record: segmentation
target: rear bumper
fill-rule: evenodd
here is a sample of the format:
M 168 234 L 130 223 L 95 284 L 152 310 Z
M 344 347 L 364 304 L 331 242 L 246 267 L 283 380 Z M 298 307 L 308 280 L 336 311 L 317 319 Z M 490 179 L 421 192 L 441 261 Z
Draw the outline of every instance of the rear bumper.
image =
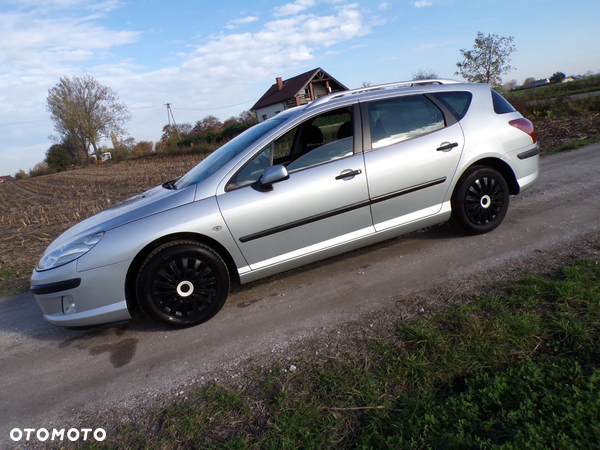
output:
M 501 159 L 508 163 L 514 172 L 516 180 L 519 186 L 519 193 L 522 193 L 533 186 L 539 175 L 539 147 L 537 143 L 535 143 L 528 146 L 508 153 Z

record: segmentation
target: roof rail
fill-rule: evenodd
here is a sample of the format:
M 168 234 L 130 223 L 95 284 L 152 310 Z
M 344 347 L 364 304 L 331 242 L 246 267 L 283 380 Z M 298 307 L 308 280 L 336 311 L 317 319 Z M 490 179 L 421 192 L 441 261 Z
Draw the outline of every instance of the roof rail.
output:
M 312 109 L 312 108 L 327 102 L 347 96 L 374 91 L 398 88 L 405 88 L 426 85 L 433 84 L 437 84 L 441 85 L 462 83 L 460 81 L 449 79 L 428 79 L 424 80 L 416 80 L 397 82 L 365 87 L 338 92 L 321 97 L 309 104 L 306 109 Z

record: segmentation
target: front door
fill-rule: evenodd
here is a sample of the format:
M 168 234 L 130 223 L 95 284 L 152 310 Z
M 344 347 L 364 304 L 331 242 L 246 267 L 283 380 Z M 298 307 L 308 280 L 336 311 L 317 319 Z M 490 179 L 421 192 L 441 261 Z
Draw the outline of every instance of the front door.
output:
M 373 233 L 363 155 L 355 145 L 353 112 L 349 107 L 336 111 L 316 116 L 293 128 L 259 152 L 229 181 L 224 193 L 216 197 L 225 221 L 251 269 L 258 269 L 316 252 Z M 274 183 L 270 191 L 259 191 L 252 186 L 266 168 L 272 163 L 285 165 L 289 173 L 289 179 Z

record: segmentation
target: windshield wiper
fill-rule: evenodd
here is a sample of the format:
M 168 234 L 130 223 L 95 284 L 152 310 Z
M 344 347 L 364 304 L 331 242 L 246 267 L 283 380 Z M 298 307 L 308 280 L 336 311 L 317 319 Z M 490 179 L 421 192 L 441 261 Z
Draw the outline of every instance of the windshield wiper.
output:
M 176 189 L 176 185 L 175 184 L 178 179 L 182 177 L 179 177 L 172 180 L 170 180 L 162 184 L 162 186 L 163 188 L 171 190 Z

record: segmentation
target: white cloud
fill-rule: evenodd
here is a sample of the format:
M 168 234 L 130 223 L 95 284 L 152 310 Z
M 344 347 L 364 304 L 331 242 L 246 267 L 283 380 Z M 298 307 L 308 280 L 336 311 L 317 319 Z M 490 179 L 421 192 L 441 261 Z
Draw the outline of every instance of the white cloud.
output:
M 170 57 L 169 66 L 147 72 L 135 59 L 118 57 L 115 53 L 120 46 L 136 42 L 144 35 L 140 32 L 117 30 L 101 25 L 102 15 L 54 18 L 50 15 L 27 12 L 0 13 L 0 49 L 0 137 L 0 161 L 10 161 L 10 168 L 3 164 L 2 172 L 13 173 L 20 168 L 28 169 L 44 157 L 44 151 L 52 144 L 46 137 L 53 133 L 52 124 L 45 109 L 47 92 L 63 76 L 89 74 L 118 93 L 133 115 L 132 120 L 125 126 L 136 140 L 158 140 L 166 117 L 163 104 L 172 103 L 177 122 L 194 122 L 211 113 L 225 118 L 250 108 L 263 92 L 266 80 L 275 80 L 276 76 L 292 75 L 318 66 L 310 62 L 327 53 L 339 50 L 335 45 L 346 42 L 356 44 L 353 39 L 370 33 L 371 25 L 358 5 L 336 4 L 329 13 L 313 14 L 280 15 L 260 26 L 257 32 L 225 32 L 205 38 L 186 52 L 156 55 L 159 60 Z M 4 157 L 5 153 L 17 154 L 34 151 L 35 157 L 28 157 L 19 168 L 14 161 Z M 228 23 L 232 25 L 258 22 L 253 14 Z M 306 9 L 315 2 L 311 0 L 289 4 Z M 192 44 L 195 39 L 189 38 L 186 43 Z
M 416 1 L 414 4 L 415 7 L 418 8 L 428 7 L 433 5 L 433 2 L 424 0 L 418 0 L 420 1 Z
M 99 11 L 104 12 L 106 13 L 118 8 L 122 5 L 120 0 L 106 0 L 106 1 L 98 3 L 91 4 L 89 8 L 90 10 L 95 11 Z
M 381 3 L 378 8 L 381 10 L 388 10 L 386 9 L 390 6 L 389 5 L 388 3 Z
M 242 25 L 254 22 L 258 20 L 258 16 L 248 16 L 248 17 L 237 19 L 233 21 L 232 21 L 224 28 L 231 30 L 236 29 L 241 25 Z
M 315 0 L 298 0 L 295 2 L 286 4 L 280 7 L 275 8 L 273 14 L 276 17 L 282 17 L 291 15 L 295 15 L 315 5 Z

